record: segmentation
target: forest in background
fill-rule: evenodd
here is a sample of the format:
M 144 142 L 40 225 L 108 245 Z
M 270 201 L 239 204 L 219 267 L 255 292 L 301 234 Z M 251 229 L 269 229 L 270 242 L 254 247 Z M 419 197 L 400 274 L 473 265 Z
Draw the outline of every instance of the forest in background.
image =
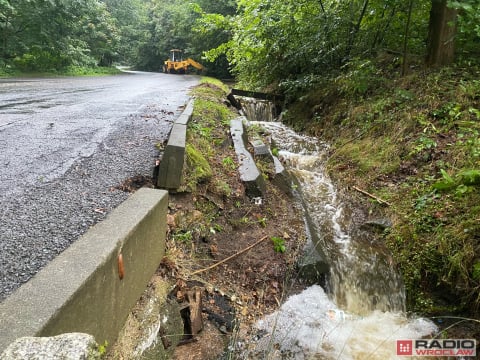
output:
M 223 31 L 211 32 L 206 36 L 194 28 L 203 11 L 232 15 L 236 12 L 236 1 L 223 1 L 199 0 L 195 2 L 150 0 L 0 0 L 0 72 L 18 70 L 24 72 L 61 72 L 70 67 L 87 67 L 125 65 L 140 70 L 161 71 L 163 63 L 168 57 L 170 48 L 183 49 L 186 55 L 202 62 L 202 52 L 217 46 L 228 39 Z M 213 75 L 228 76 L 228 66 L 225 59 L 217 59 L 209 66 Z
M 4 69 L 13 68 L 23 71 L 60 71 L 69 66 L 110 66 L 114 64 L 129 65 L 139 70 L 160 71 L 172 48 L 184 49 L 186 55 L 204 63 L 212 76 L 227 77 L 231 75 L 250 88 L 270 88 L 293 94 L 307 88 L 319 78 L 335 76 L 351 66 L 369 67 L 368 61 L 374 59 L 383 51 L 396 55 L 391 67 L 400 67 L 404 74 L 413 63 L 426 59 L 429 64 L 442 64 L 456 61 L 475 61 L 479 56 L 480 14 L 480 0 L 432 0 L 412 1 L 390 0 L 386 1 L 370 0 L 341 1 L 325 0 L 280 1 L 276 0 L 171 0 L 0 0 L 0 67 Z
M 281 93 L 287 98 L 283 118 L 297 129 L 312 133 L 332 143 L 332 156 L 329 163 L 332 174 L 345 184 L 359 186 L 393 205 L 387 210 L 372 202 L 370 212 L 384 214 L 395 220 L 395 226 L 385 234 L 385 240 L 406 283 L 409 309 L 429 313 L 466 311 L 478 313 L 480 306 L 480 202 L 479 194 L 480 174 L 480 0 L 235 0 L 0 0 L 0 74 L 20 72 L 62 72 L 69 68 L 126 65 L 138 70 L 159 71 L 171 48 L 178 48 L 207 67 L 207 74 L 220 78 L 234 78 L 238 87 Z

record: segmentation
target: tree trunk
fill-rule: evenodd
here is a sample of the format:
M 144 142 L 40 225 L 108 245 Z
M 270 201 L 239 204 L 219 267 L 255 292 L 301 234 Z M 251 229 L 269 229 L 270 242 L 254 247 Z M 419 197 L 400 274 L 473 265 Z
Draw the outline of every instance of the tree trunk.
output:
M 369 1 L 370 0 L 365 0 L 362 9 L 361 13 L 356 24 L 351 24 L 351 28 L 349 32 L 349 35 L 348 42 L 344 58 L 345 61 L 348 61 L 350 57 L 351 52 L 353 48 L 356 37 L 360 29 L 362 21 L 366 13 L 368 7 Z
M 408 11 L 407 22 L 405 28 L 404 40 L 403 49 L 403 61 L 401 75 L 404 76 L 406 75 L 408 67 L 408 42 L 409 34 L 413 4 L 413 0 L 410 0 Z
M 379 27 L 374 37 L 371 47 L 371 53 L 374 53 L 379 46 L 383 43 L 385 35 L 387 32 L 397 12 L 397 7 L 393 6 L 388 17 L 388 19 L 384 20 L 385 25 L 381 27 Z M 383 19 L 385 15 L 383 12 L 382 16 L 382 20 Z M 384 11 L 385 12 L 386 11 L 386 7 L 385 6 Z
M 427 51 L 426 64 L 429 66 L 441 66 L 450 64 L 454 61 L 455 49 L 456 20 L 457 14 L 457 9 L 452 9 L 447 7 L 447 0 L 432 0 L 432 5 L 430 15 L 429 29 Z

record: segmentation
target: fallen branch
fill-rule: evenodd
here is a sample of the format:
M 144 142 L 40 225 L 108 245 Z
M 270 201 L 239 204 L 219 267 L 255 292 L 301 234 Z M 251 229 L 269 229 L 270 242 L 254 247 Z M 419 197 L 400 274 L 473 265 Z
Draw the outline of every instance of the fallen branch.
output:
M 392 205 L 388 202 L 378 197 L 363 190 L 355 186 L 352 187 L 357 191 L 374 199 L 378 201 L 379 203 L 384 204 L 390 206 Z
M 235 257 L 240 255 L 246 252 L 259 244 L 268 238 L 268 236 L 265 236 L 253 244 L 242 250 L 210 266 L 209 267 L 197 270 L 191 273 L 190 276 L 203 272 L 210 270 L 234 258 Z

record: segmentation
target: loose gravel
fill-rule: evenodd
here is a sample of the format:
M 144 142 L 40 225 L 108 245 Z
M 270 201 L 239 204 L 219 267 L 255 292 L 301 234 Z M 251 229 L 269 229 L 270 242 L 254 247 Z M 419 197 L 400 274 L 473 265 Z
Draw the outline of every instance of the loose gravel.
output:
M 166 141 L 171 125 L 178 113 L 168 112 L 156 106 L 148 106 L 118 122 L 116 128 L 100 143 L 93 154 L 75 161 L 63 176 L 30 188 L 23 193 L 5 195 L 1 198 L 0 223 L 0 301 L 33 276 L 50 261 L 90 228 L 103 219 L 131 194 L 115 188 L 131 177 L 138 176 L 150 177 L 158 152 L 156 144 Z

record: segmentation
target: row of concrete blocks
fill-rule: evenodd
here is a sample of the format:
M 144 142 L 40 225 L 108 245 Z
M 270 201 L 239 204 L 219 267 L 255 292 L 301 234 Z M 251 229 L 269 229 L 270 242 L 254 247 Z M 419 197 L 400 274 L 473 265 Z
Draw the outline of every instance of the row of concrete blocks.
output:
M 83 333 L 93 335 L 99 344 L 114 342 L 129 313 L 144 290 L 158 267 L 165 252 L 166 218 L 168 199 L 168 191 L 142 188 L 130 197 L 110 214 L 107 219 L 95 226 L 51 262 L 31 279 L 0 304 L 0 354 L 15 340 L 24 337 L 48 337 L 68 333 Z M 193 102 L 189 101 L 183 112 L 174 123 L 158 172 L 157 187 L 172 190 L 179 188 L 185 155 L 186 127 L 193 111 Z M 6 355 L 0 355 L 0 359 L 7 359 Z
M 168 198 L 168 191 L 143 188 L 139 190 L 112 212 L 107 219 L 96 225 L 44 268 L 39 273 L 0 304 L 0 353 L 18 338 L 54 336 L 67 333 L 83 333 L 92 335 L 100 344 L 114 342 L 129 313 L 146 287 L 164 255 Z M 176 191 L 180 186 L 185 154 L 186 128 L 193 111 L 193 104 L 191 100 L 174 124 L 158 170 L 157 187 Z M 265 191 L 265 182 L 246 146 L 248 140 L 244 128 L 246 119 L 241 117 L 231 121 L 231 133 L 240 165 L 240 175 L 250 196 L 262 196 Z M 277 159 L 275 163 L 278 174 L 283 174 L 284 170 Z M 259 152 L 264 145 L 258 144 L 253 146 Z
M 157 187 L 173 191 L 177 190 L 181 186 L 183 168 L 185 159 L 186 133 L 187 125 L 191 118 L 193 110 L 193 102 L 190 101 L 182 114 L 175 122 L 172 129 L 160 163 L 155 172 L 156 182 Z M 245 185 L 247 194 L 251 197 L 262 197 L 265 193 L 266 186 L 263 176 L 257 167 L 253 156 L 247 149 L 247 145 L 249 141 L 246 130 L 248 122 L 245 116 L 241 116 L 231 121 L 230 129 L 231 135 L 239 164 L 239 172 L 241 180 Z M 274 164 L 276 174 L 274 180 L 280 186 L 288 191 L 288 187 L 285 175 L 285 170 L 283 166 L 277 158 L 273 156 L 268 146 L 264 145 L 260 140 L 251 141 L 254 151 L 254 156 L 259 156 L 268 157 Z

